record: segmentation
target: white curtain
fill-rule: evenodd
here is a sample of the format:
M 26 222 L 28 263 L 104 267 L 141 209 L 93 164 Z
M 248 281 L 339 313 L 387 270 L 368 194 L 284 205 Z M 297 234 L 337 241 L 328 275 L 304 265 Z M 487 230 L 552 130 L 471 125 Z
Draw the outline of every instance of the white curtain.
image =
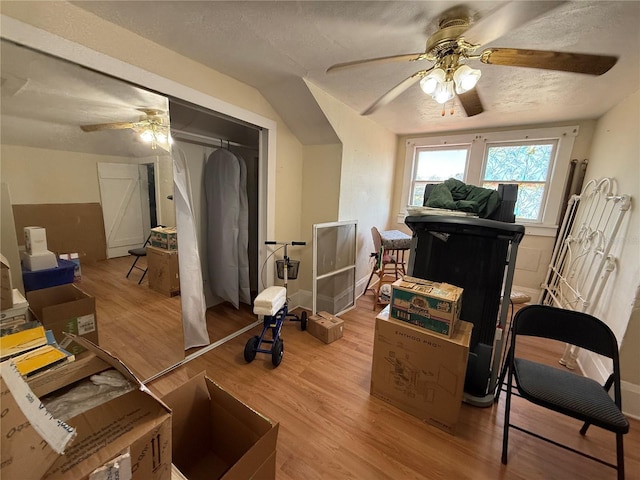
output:
M 246 166 L 244 160 L 226 149 L 216 149 L 207 160 L 204 172 L 205 191 L 207 207 L 206 219 L 207 225 L 207 260 L 210 288 L 216 303 L 227 301 L 239 309 L 239 302 L 250 303 L 249 282 L 248 237 L 248 202 L 246 188 Z
M 174 171 L 174 200 L 176 211 L 176 224 L 179 237 L 179 268 L 181 288 L 181 301 L 185 349 L 208 345 L 210 344 L 206 323 L 206 308 L 201 267 L 196 230 L 196 225 L 192 206 L 191 183 L 184 153 L 179 147 L 172 148 Z

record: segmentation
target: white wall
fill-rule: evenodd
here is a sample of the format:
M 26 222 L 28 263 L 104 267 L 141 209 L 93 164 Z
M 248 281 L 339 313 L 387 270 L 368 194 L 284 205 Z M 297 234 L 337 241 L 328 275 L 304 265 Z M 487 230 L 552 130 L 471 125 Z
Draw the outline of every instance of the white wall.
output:
M 314 224 L 337 221 L 339 213 L 340 188 L 342 157 L 342 144 L 326 145 L 304 146 L 304 156 L 302 183 L 302 228 L 306 242 L 311 239 Z M 303 253 L 297 248 L 290 252 L 292 258 L 301 259 L 299 283 L 300 288 L 307 292 L 312 292 L 312 267 L 313 257 L 311 248 L 306 248 Z M 299 300 L 311 308 L 312 299 L 307 298 Z
M 129 163 L 140 164 L 153 163 L 156 168 L 156 188 L 158 223 L 166 225 L 175 225 L 175 208 L 173 202 L 166 197 L 173 194 L 173 174 L 171 157 L 167 155 L 135 158 L 46 149 L 2 144 L 0 148 L 1 163 L 0 172 L 4 182 L 10 185 L 12 204 L 101 203 L 97 164 L 102 163 Z
M 100 203 L 100 193 L 98 181 L 97 163 L 131 163 L 132 159 L 127 157 L 110 156 L 9 145 L 2 144 L 0 148 L 1 162 L 0 172 L 4 181 L 10 185 L 13 204 L 89 203 Z
M 621 343 L 621 370 L 623 382 L 623 409 L 628 413 L 640 419 L 640 335 L 638 335 L 640 318 L 640 252 L 640 90 L 639 90 L 612 109 L 599 119 L 594 133 L 586 180 L 610 177 L 616 180 L 618 194 L 629 194 L 632 198 L 632 205 L 614 242 L 611 253 L 617 257 L 617 265 L 608 282 L 601 301 L 594 311 L 594 315 L 605 321 L 612 329 Z
M 372 226 L 385 229 L 390 225 L 390 221 L 396 159 L 397 136 L 379 125 L 338 101 L 312 84 L 308 83 L 311 91 L 342 143 L 342 158 L 340 178 L 339 212 L 336 220 L 343 221 L 358 220 L 358 229 L 356 278 L 363 289 L 372 267 L 370 257 L 373 247 L 370 230 Z

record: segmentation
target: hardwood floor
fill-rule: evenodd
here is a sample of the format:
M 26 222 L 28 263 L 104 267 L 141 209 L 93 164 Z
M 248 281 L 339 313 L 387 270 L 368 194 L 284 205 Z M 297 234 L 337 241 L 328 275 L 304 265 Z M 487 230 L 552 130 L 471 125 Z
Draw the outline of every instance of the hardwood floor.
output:
M 243 349 L 248 338 L 259 333 L 261 327 L 256 327 L 148 384 L 155 393 L 162 395 L 201 371 L 253 408 L 280 424 L 277 460 L 278 480 L 356 479 L 615 479 L 614 470 L 513 430 L 510 434 L 509 463 L 506 467 L 500 463 L 504 402 L 484 408 L 463 404 L 456 435 L 450 435 L 370 395 L 369 390 L 375 312 L 372 308 L 372 295 L 359 298 L 357 308 L 343 315 L 344 337 L 328 345 L 300 330 L 299 324 L 290 322 L 284 325 L 285 356 L 279 368 L 272 367 L 269 355 L 259 354 L 250 365 L 243 360 Z M 120 284 L 130 262 L 107 261 L 105 265 L 88 268 L 80 286 L 97 298 L 101 346 L 117 355 L 142 378 L 181 357 L 182 334 L 178 310 L 180 297 L 168 298 L 137 285 L 137 277 Z M 576 448 L 615 462 L 615 437 L 608 432 L 592 427 L 584 438 L 579 435 L 579 423 L 513 398 L 512 422 L 540 431 Z M 256 320 L 249 307 L 238 310 L 223 304 L 208 314 L 209 330 L 219 338 Z M 631 431 L 625 438 L 626 479 L 640 479 L 640 422 L 631 419 Z M 546 350 L 533 343 L 530 349 L 546 362 L 557 363 L 564 346 L 557 344 Z M 115 280 L 101 283 L 90 278 L 96 273 L 104 280 L 111 269 Z
M 96 306 L 100 343 L 102 347 L 121 359 L 127 359 L 126 363 L 140 379 L 145 380 L 183 360 L 185 356 L 197 352 L 199 348 L 194 348 L 184 351 L 183 330 L 181 316 L 181 296 L 169 297 L 150 289 L 146 279 L 139 285 L 140 272 L 135 270 L 131 273 L 129 279 L 125 277 L 133 259 L 129 257 L 122 257 L 82 266 L 82 278 L 77 286 L 96 298 Z M 257 321 L 249 306 L 243 305 L 239 311 L 226 303 L 207 312 L 209 339 L 213 343 Z M 145 258 L 139 260 L 138 265 L 145 267 Z

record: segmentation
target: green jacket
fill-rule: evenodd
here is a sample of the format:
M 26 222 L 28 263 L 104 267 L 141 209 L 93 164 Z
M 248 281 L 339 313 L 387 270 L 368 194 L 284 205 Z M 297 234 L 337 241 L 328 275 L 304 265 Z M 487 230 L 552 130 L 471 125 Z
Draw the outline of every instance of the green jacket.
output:
M 500 205 L 501 201 L 500 196 L 496 190 L 484 188 L 466 184 L 454 178 L 450 178 L 441 184 L 436 185 L 433 189 L 429 197 L 425 206 L 435 208 L 442 208 L 452 210 L 457 210 L 476 214 L 481 218 L 487 218 L 491 216 Z

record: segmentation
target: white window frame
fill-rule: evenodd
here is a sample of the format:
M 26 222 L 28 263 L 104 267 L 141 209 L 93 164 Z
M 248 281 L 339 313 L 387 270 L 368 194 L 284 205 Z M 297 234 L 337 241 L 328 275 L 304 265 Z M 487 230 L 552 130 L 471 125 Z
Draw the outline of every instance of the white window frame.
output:
M 558 143 L 558 139 L 550 139 L 523 139 L 515 141 L 501 142 L 487 142 L 485 145 L 485 150 L 483 162 L 482 174 L 479 185 L 482 186 L 486 179 L 486 169 L 488 161 L 488 151 L 490 147 L 513 146 L 552 144 L 552 157 L 549 164 L 545 181 L 543 182 L 533 182 L 523 181 L 520 183 L 544 183 L 544 192 L 541 201 L 540 210 L 538 219 L 534 220 L 521 218 L 517 218 L 516 221 L 527 225 L 533 225 L 543 223 L 545 208 L 549 195 L 549 191 L 551 183 L 551 172 L 554 161 L 557 159 Z M 505 180 L 497 183 L 519 183 L 518 181 Z M 496 181 L 488 181 L 494 183 Z
M 423 145 L 415 147 L 414 154 L 414 161 L 412 161 L 412 173 L 409 188 L 409 194 L 407 198 L 407 205 L 411 200 L 415 187 L 417 171 L 417 158 L 420 152 L 430 150 L 440 151 L 449 150 L 467 150 L 467 154 L 466 156 L 462 182 L 466 177 L 469 163 L 470 153 L 470 144 L 456 144 L 454 145 L 443 145 L 431 146 L 433 145 L 425 146 Z M 431 181 L 430 183 L 443 183 L 440 181 Z
M 410 189 L 413 175 L 416 150 L 421 147 L 454 146 L 470 145 L 470 153 L 464 182 L 473 185 L 481 185 L 484 173 L 486 145 L 507 142 L 530 141 L 557 140 L 556 154 L 550 166 L 548 175 L 549 187 L 546 198 L 546 203 L 543 207 L 542 218 L 540 222 L 527 222 L 527 233 L 535 235 L 554 236 L 559 222 L 559 214 L 575 138 L 579 133 L 579 126 L 571 126 L 534 128 L 528 129 L 476 133 L 467 133 L 452 135 L 437 135 L 406 139 L 405 164 L 401 202 L 398 223 L 404 223 L 404 219 L 407 214 L 406 210 L 410 199 Z

